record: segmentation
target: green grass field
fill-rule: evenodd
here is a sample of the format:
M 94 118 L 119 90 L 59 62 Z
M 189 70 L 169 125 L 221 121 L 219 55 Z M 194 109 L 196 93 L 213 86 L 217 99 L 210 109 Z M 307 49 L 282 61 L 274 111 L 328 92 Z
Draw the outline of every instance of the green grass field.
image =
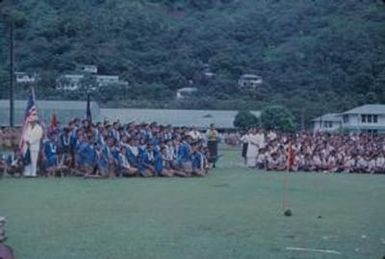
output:
M 175 178 L 87 180 L 79 178 L 49 179 L 16 179 L 4 178 L 0 180 L 0 214 L 8 218 L 7 226 L 8 244 L 14 248 L 17 258 L 66 258 L 200 258 L 342 258 L 382 258 L 385 254 L 385 176 L 365 175 L 298 173 L 288 175 L 289 188 L 288 193 L 289 206 L 293 211 L 293 217 L 283 217 L 281 206 L 283 183 L 283 174 L 254 171 L 241 167 L 237 151 L 226 150 L 219 166 L 207 178 Z M 339 251 L 341 255 L 286 250 L 287 247 L 325 249 Z

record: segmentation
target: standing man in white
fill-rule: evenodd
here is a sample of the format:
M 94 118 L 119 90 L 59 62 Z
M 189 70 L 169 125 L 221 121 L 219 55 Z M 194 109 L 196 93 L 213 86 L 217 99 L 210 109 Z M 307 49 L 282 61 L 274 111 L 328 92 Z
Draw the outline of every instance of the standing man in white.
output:
M 257 131 L 254 127 L 249 133 L 247 138 L 248 142 L 247 150 L 246 155 L 247 166 L 251 168 L 256 167 L 256 160 L 258 155 L 259 143 L 259 139 L 257 133 Z
M 38 119 L 37 115 L 32 117 L 31 117 L 25 128 L 25 130 L 23 136 L 23 140 L 25 144 L 26 148 L 29 148 L 30 154 L 30 162 L 29 164 L 25 166 L 24 172 L 24 176 L 29 177 L 36 177 L 37 166 L 37 162 L 40 149 L 40 146 L 41 140 L 43 136 L 43 130 L 42 128 L 37 121 Z

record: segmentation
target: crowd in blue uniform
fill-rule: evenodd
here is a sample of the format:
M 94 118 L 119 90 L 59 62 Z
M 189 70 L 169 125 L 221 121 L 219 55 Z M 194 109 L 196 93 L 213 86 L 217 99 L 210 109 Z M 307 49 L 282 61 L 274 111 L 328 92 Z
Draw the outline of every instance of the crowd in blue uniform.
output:
M 64 127 L 51 128 L 46 130 L 46 136 L 42 143 L 40 165 L 40 174 L 53 175 L 59 174 L 70 175 L 75 175 L 93 178 L 94 177 L 137 176 L 147 177 L 156 176 L 179 176 L 183 177 L 194 176 L 205 176 L 213 159 L 205 143 L 203 135 L 195 128 L 163 126 L 156 123 L 148 124 L 142 124 L 130 123 L 124 126 L 118 121 L 111 123 L 107 122 L 93 124 L 86 120 L 73 119 Z M 14 161 L 18 161 L 16 155 Z

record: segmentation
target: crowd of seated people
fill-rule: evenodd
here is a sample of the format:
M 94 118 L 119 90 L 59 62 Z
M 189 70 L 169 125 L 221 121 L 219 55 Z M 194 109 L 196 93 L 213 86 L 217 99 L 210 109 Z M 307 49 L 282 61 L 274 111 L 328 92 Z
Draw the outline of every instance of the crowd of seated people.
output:
M 0 128 L 0 149 L 12 149 L 12 147 L 14 147 L 18 145 L 20 134 L 21 130 L 19 129 L 12 128 L 8 127 L 4 127 Z
M 169 177 L 174 176 L 186 177 L 193 176 L 205 176 L 215 160 L 205 142 L 205 136 L 195 128 L 163 126 L 156 123 L 148 124 L 142 124 L 130 123 L 124 126 L 118 121 L 111 123 L 107 122 L 93 124 L 86 120 L 73 119 L 64 127 L 46 129 L 44 138 L 41 145 L 38 166 L 39 175 L 72 175 L 83 176 L 87 178 L 101 178 L 121 176 L 140 176 L 144 177 L 159 176 Z M 23 157 L 16 147 L 12 154 L 0 160 L 0 170 L 4 170 L 10 175 L 22 175 L 23 169 Z
M 341 134 L 319 133 L 314 134 L 305 132 L 293 134 L 280 133 L 271 131 L 267 132 L 260 130 L 252 129 L 240 139 L 244 145 L 243 156 L 250 167 L 255 167 L 266 170 L 277 171 L 289 170 L 294 171 L 329 172 L 368 173 L 385 173 L 385 135 L 364 133 L 356 134 Z

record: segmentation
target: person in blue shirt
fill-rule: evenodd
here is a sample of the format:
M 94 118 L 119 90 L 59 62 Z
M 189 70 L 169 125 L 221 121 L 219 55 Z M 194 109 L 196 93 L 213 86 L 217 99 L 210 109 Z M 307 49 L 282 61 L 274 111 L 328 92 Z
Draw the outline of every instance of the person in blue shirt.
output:
M 78 143 L 76 147 L 76 161 L 77 167 L 79 171 L 77 172 L 83 175 L 89 175 L 93 174 L 96 164 L 96 153 L 94 145 L 94 143 L 92 143 L 92 140 L 82 136 L 79 136 Z
M 55 175 L 56 172 L 58 168 L 59 163 L 58 156 L 58 146 L 56 140 L 56 136 L 57 136 L 55 132 L 52 132 L 48 134 L 48 139 L 46 139 L 43 143 L 43 156 L 45 164 L 46 171 L 48 175 Z
M 127 155 L 127 147 L 125 146 L 121 146 L 118 159 L 118 175 L 121 176 L 131 177 L 132 176 L 136 176 L 139 172 L 138 168 L 137 168 L 130 164 L 130 163 L 127 158 L 126 153 Z
M 192 152 L 191 156 L 192 164 L 192 175 L 199 176 L 205 176 L 207 173 L 207 160 L 203 152 L 203 147 L 199 144 L 201 143 L 196 143 L 192 145 Z
M 133 166 L 138 168 L 139 166 L 139 160 L 140 154 L 139 143 L 138 139 L 131 138 L 126 142 L 128 142 L 126 152 L 126 156 L 128 160 L 129 163 Z
M 98 144 L 97 153 L 97 162 L 98 174 L 103 177 L 112 177 L 116 176 L 118 164 L 119 164 L 119 151 L 115 145 L 115 140 L 111 137 L 107 137 L 106 144 L 102 146 Z
M 177 152 L 176 164 L 178 167 L 178 169 L 182 171 L 188 175 L 191 175 L 192 171 L 191 151 L 191 147 L 188 141 L 190 137 L 186 136 L 185 136 L 179 146 Z
M 155 167 L 155 162 L 154 151 L 152 146 L 149 142 L 142 150 L 140 153 L 139 166 L 140 164 L 139 170 L 139 174 L 144 177 L 149 177 L 153 176 L 157 174 Z

